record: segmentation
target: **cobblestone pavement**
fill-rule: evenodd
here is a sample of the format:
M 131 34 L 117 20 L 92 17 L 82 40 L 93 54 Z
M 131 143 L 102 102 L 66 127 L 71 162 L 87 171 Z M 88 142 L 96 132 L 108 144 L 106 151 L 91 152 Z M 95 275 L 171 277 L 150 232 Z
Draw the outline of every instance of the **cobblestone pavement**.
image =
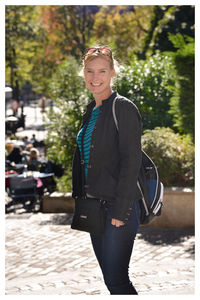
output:
M 88 233 L 71 230 L 70 225 L 71 214 L 56 214 L 29 213 L 25 214 L 10 214 L 6 215 L 6 278 L 5 295 L 109 295 L 103 281 L 101 273 L 91 247 Z M 130 265 L 130 276 L 133 283 L 138 291 L 139 295 L 166 295 L 175 294 L 194 295 L 194 234 L 193 229 L 187 228 L 165 228 L 141 227 L 136 239 Z

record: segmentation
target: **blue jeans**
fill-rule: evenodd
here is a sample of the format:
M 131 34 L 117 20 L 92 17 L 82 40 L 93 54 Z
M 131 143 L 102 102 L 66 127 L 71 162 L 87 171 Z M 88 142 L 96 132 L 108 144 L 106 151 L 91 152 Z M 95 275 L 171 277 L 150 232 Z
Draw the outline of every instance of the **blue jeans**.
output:
M 104 235 L 100 236 L 94 235 L 96 234 L 91 234 L 91 239 L 94 251 L 103 274 L 104 281 L 110 293 L 114 295 L 129 295 L 127 294 L 137 295 L 138 294 L 132 283 L 129 279 L 129 264 L 132 252 L 135 237 L 137 233 L 139 225 L 140 210 L 138 200 L 132 208 L 130 217 L 128 223 L 122 226 L 118 227 L 111 225 L 111 217 L 109 209 L 107 210 L 106 227 Z

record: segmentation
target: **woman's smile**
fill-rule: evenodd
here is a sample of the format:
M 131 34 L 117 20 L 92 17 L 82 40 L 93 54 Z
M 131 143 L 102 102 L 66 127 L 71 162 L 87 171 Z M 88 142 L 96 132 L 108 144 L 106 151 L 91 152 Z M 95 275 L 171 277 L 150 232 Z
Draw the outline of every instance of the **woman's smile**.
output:
M 102 85 L 102 83 L 97 83 L 91 82 L 91 85 L 95 86 L 96 87 L 97 87 Z

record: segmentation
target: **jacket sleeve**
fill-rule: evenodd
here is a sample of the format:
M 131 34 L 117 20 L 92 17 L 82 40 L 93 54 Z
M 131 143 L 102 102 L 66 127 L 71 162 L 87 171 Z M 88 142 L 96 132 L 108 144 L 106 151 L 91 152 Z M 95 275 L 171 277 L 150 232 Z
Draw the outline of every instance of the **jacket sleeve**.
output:
M 140 195 L 137 185 L 138 176 L 141 165 L 142 156 L 141 147 L 141 140 L 142 126 L 140 114 L 136 106 L 129 100 L 123 100 L 119 99 L 116 103 L 115 110 L 118 123 L 119 150 L 120 160 L 120 167 L 118 180 L 116 192 L 115 197 L 115 203 L 112 210 L 112 218 L 121 220 L 126 223 L 128 220 L 133 204 L 135 200 L 139 199 Z

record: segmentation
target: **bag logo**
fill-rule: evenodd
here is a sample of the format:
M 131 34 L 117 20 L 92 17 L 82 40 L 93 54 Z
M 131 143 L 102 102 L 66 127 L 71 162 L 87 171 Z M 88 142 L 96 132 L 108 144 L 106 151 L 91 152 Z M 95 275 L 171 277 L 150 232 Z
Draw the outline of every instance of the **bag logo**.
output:
M 87 219 L 87 216 L 83 215 L 80 215 L 80 218 L 85 219 Z

